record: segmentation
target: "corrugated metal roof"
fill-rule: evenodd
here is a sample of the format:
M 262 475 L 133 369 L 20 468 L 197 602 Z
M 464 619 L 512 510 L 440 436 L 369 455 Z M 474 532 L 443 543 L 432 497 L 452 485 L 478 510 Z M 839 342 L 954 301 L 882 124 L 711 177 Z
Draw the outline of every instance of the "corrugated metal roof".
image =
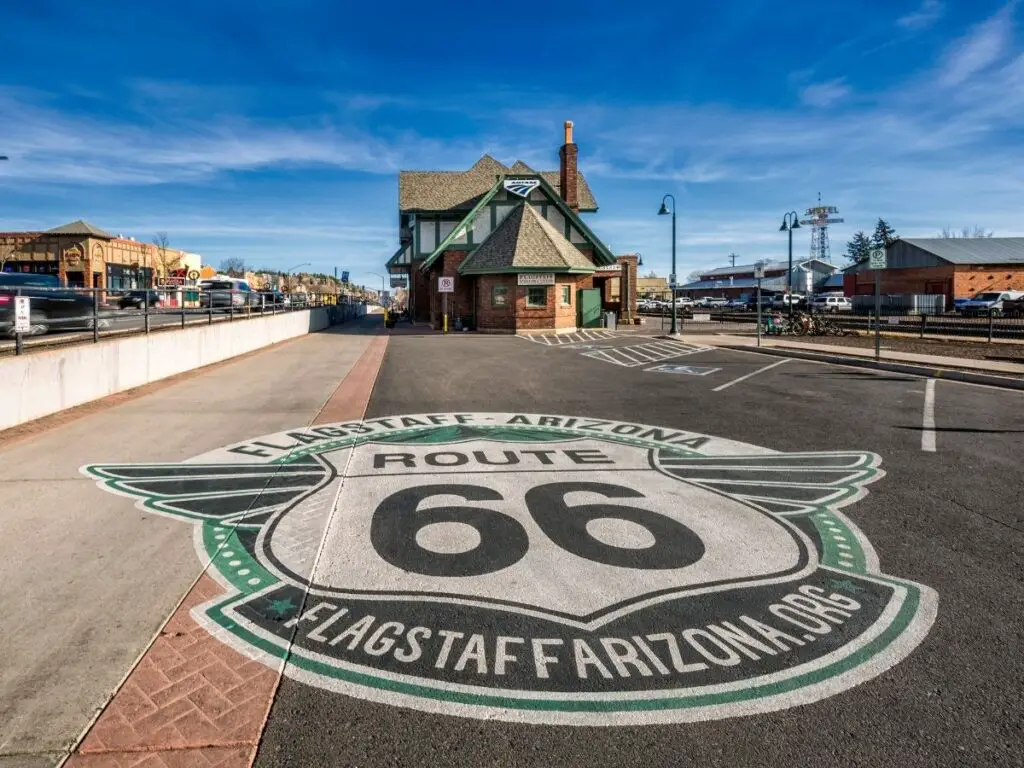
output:
M 946 261 L 956 264 L 1001 264 L 1024 263 L 1024 237 L 1011 237 L 1009 238 L 902 238 L 903 241 L 928 252 Z
M 701 272 L 702 276 L 738 274 L 753 274 L 756 265 L 751 264 L 717 268 Z M 764 265 L 765 271 L 788 270 L 788 262 L 771 262 Z M 798 262 L 794 262 L 795 267 Z
M 738 275 L 753 275 L 756 264 L 749 264 L 747 265 L 738 265 L 734 267 L 723 267 L 701 272 L 702 277 Z M 788 261 L 765 262 L 764 266 L 765 272 L 782 271 L 788 271 L 789 266 Z M 823 265 L 827 264 L 834 269 L 839 268 L 835 265 L 815 259 L 798 258 L 793 260 L 794 270 L 807 264 L 813 262 L 817 262 Z
M 735 278 L 731 283 L 727 280 L 705 280 L 689 283 L 679 286 L 679 290 L 719 290 L 733 288 L 757 288 L 757 281 L 752 278 Z M 777 277 L 766 278 L 761 281 L 763 290 L 769 290 L 784 289 L 786 284 L 785 275 Z

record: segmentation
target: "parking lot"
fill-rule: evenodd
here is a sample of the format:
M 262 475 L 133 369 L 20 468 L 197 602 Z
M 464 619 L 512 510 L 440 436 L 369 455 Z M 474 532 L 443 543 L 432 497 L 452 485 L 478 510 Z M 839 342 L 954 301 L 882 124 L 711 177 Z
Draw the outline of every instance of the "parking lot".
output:
M 1024 513 L 1018 501 L 1024 418 L 1021 392 L 825 364 L 663 339 L 642 332 L 581 334 L 578 340 L 403 333 L 384 337 L 377 319 L 334 329 L 211 371 L 6 448 L 4 481 L 16 490 L 45 477 L 47 526 L 39 527 L 40 504 L 15 492 L 4 608 L 13 613 L 27 595 L 52 594 L 50 616 L 80 609 L 70 632 L 41 615 L 12 641 L 4 692 L 13 727 L 0 735 L 38 755 L 61 752 L 38 715 L 60 690 L 62 733 L 78 733 L 113 685 L 118 693 L 85 737 L 70 765 L 87 768 L 102 759 L 156 750 L 255 757 L 256 766 L 432 765 L 1017 765 L 1019 760 L 1024 662 L 1020 654 Z M 197 425 L 181 403 L 211 402 L 218 417 Z M 75 578 L 47 577 L 52 552 L 66 558 Z M 174 441 L 154 442 L 144 426 L 155 413 Z M 238 395 L 257 400 L 241 421 L 227 402 Z M 40 668 L 40 642 L 60 664 Z M 147 629 L 173 613 L 151 644 Z M 116 609 L 122 631 L 110 631 L 106 618 Z M 122 687 L 128 665 L 150 648 Z

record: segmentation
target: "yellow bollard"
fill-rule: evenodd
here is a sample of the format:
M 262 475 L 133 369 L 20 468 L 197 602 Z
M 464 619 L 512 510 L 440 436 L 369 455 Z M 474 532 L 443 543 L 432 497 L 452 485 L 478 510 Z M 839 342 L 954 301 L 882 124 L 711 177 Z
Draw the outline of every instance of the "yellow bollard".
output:
M 445 314 L 443 317 L 443 333 L 448 333 L 448 316 Z

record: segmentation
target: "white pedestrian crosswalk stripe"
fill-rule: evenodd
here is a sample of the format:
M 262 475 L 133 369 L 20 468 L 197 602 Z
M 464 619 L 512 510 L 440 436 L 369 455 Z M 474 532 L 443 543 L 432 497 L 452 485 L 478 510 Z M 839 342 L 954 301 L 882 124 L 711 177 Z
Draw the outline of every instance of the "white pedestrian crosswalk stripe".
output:
M 661 340 L 656 342 L 611 348 L 580 353 L 584 356 L 625 367 L 634 367 L 648 365 L 652 363 L 699 353 L 713 348 L 668 340 Z
M 559 334 L 529 335 L 523 335 L 519 337 L 534 343 L 552 346 L 566 345 L 599 341 L 622 337 L 630 334 L 604 329 L 584 329 L 578 332 Z

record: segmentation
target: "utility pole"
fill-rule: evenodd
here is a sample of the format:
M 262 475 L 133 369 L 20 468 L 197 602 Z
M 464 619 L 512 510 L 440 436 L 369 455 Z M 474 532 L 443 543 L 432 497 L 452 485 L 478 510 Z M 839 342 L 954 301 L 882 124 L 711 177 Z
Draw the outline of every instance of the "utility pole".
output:
M 738 254 L 732 253 L 727 257 L 731 260 L 731 267 L 735 267 L 736 263 L 736 259 L 738 258 Z

